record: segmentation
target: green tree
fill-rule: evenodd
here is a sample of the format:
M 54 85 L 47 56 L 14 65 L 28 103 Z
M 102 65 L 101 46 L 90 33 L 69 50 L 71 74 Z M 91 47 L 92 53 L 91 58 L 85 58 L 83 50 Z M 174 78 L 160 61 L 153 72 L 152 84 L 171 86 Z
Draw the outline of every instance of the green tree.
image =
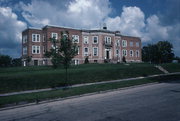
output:
M 89 64 L 89 62 L 88 55 L 85 59 L 84 64 Z
M 21 58 L 14 58 L 12 61 L 12 66 L 21 66 L 22 64 Z
M 158 52 L 159 56 L 159 61 L 158 59 L 159 63 L 168 63 L 172 62 L 173 58 L 174 58 L 174 54 L 172 49 L 173 47 L 173 46 L 170 42 L 166 41 L 160 41 L 157 43 L 159 54 Z
M 12 58 L 10 56 L 6 55 L 0 55 L 0 67 L 6 67 L 11 66 L 11 64 Z
M 126 59 L 124 55 L 122 58 L 122 60 L 125 64 L 126 63 Z
M 173 47 L 172 44 L 167 41 L 160 41 L 156 44 L 148 44 L 148 45 L 143 47 L 142 50 L 142 59 L 144 62 L 157 63 L 167 63 L 172 62 L 174 55 L 173 50 L 172 52 Z
M 61 32 L 61 37 L 60 41 L 54 38 L 50 38 L 51 43 L 52 41 L 53 46 L 54 47 L 49 50 L 51 51 L 46 52 L 45 56 L 50 57 L 53 59 L 51 60 L 54 68 L 56 68 L 59 66 L 57 65 L 63 64 L 66 71 L 66 81 L 68 80 L 67 77 L 67 70 L 69 67 L 73 58 L 75 57 L 73 56 L 76 56 L 78 52 L 78 48 L 77 44 L 73 42 L 74 40 L 69 37 L 69 35 L 68 31 L 64 32 Z M 59 44 L 59 48 L 58 46 Z

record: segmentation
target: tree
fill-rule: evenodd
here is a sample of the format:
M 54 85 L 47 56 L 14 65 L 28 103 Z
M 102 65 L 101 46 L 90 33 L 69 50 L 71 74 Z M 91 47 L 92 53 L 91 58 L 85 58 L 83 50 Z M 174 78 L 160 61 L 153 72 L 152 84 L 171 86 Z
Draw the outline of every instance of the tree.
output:
M 27 65 L 29 66 L 32 59 L 32 57 L 31 56 L 27 56 L 26 59 Z
M 6 55 L 0 55 L 0 67 L 6 67 L 11 66 L 11 64 L 12 58 L 10 56 Z
M 12 61 L 12 66 L 21 66 L 22 65 L 21 58 L 14 58 Z
M 67 80 L 67 70 L 69 67 L 73 58 L 77 55 L 78 51 L 77 43 L 76 45 L 74 42 L 73 43 L 74 39 L 75 38 L 70 39 L 69 34 L 66 30 L 66 32 L 61 32 L 61 37 L 60 41 L 58 41 L 58 40 L 54 38 L 50 38 L 51 43 L 52 41 L 53 46 L 54 47 L 49 50 L 51 51 L 46 52 L 45 56 L 53 58 L 51 60 L 54 68 L 56 68 L 59 66 L 57 65 L 63 64 L 65 69 L 66 69 L 66 82 Z M 59 43 L 59 47 L 57 46 L 58 44 Z
M 167 41 L 160 41 L 156 44 L 148 44 L 148 45 L 143 47 L 142 50 L 142 59 L 144 62 L 157 63 L 167 63 L 172 62 L 174 55 L 173 51 L 172 50 L 173 47 L 172 44 Z
M 87 64 L 89 63 L 88 57 L 88 55 L 85 59 L 84 63 Z
M 126 59 L 124 55 L 123 57 L 122 60 L 125 64 L 126 63 Z

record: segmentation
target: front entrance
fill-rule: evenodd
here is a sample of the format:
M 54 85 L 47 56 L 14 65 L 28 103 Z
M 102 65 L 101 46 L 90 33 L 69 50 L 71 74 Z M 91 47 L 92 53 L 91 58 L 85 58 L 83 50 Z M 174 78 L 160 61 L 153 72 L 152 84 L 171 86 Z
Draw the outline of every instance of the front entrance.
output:
M 106 59 L 109 59 L 109 51 L 106 51 Z
M 105 49 L 105 59 L 111 59 L 111 50 L 109 49 Z
M 38 66 L 38 60 L 34 60 L 34 66 Z

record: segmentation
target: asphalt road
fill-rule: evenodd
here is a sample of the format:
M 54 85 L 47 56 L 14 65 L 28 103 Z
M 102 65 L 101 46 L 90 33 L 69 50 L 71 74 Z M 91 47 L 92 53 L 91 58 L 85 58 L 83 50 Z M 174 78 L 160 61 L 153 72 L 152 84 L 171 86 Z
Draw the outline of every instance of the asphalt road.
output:
M 88 96 L 60 101 L 35 105 L 24 107 L 7 110 L 0 111 L 0 121 L 180 121 L 180 83 L 162 83 L 160 84 L 156 84 L 140 87 L 133 88 L 129 89 L 116 91 Z

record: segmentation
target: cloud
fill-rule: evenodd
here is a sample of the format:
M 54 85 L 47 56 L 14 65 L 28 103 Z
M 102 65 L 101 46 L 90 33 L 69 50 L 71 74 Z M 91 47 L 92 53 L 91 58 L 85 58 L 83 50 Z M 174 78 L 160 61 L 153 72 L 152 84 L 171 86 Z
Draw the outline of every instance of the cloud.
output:
M 31 0 L 33 1 L 29 4 L 27 4 L 27 5 L 22 2 L 21 1 L 20 5 L 22 9 L 23 10 L 22 15 L 32 26 L 41 27 L 48 24 L 52 24 L 64 26 L 79 27 L 87 28 L 90 27 L 98 26 L 100 22 L 102 22 L 108 15 L 111 12 L 110 3 L 108 0 L 104 0 L 103 2 L 99 0 L 93 0 L 95 1 L 89 0 L 79 0 L 64 2 L 64 7 L 59 7 L 59 5 L 55 5 L 50 3 L 50 2 L 45 1 L 41 1 Z
M 150 16 L 145 16 L 145 14 L 139 7 L 135 6 L 124 6 L 121 13 L 115 17 L 110 16 L 114 9 L 111 5 L 111 1 L 107 0 L 59 0 L 61 1 L 53 0 L 51 1 L 47 0 L 33 0 L 26 2 L 21 1 L 10 8 L 8 7 L 1 7 L 0 14 L 0 37 L 1 35 L 0 43 L 0 47 L 5 49 L 19 47 L 20 42 L 21 32 L 26 27 L 26 23 L 31 26 L 36 27 L 41 27 L 48 24 L 63 26 L 78 28 L 87 28 L 85 29 L 99 28 L 101 24 L 105 22 L 109 30 L 119 30 L 124 35 L 136 36 L 141 37 L 143 43 L 154 43 L 161 40 L 167 40 L 173 43 L 175 49 L 175 53 L 180 56 L 180 51 L 178 45 L 180 45 L 180 33 L 179 35 L 180 27 L 180 20 L 179 11 L 180 5 L 178 0 L 165 0 L 165 3 L 168 3 L 169 6 L 162 12 L 155 13 Z M 20 22 L 17 15 L 22 17 Z
M 145 26 L 145 25 L 144 21 L 145 17 L 144 13 L 139 9 L 141 8 L 135 7 L 123 7 L 123 10 L 120 16 L 116 16 L 115 18 L 110 18 L 110 17 L 105 20 L 105 21 L 107 24 L 108 29 L 113 30 L 119 30 L 124 34 L 134 36 L 141 36 L 143 31 L 143 29 Z
M 26 28 L 26 24 L 18 19 L 17 15 L 14 13 L 13 13 L 11 8 L 7 7 L 0 7 L 0 38 L 0 53 L 2 54 L 8 51 L 9 54 L 13 56 L 19 56 L 21 52 L 20 53 L 21 38 L 21 34 L 22 30 Z M 19 53 L 18 54 L 18 55 L 15 54 Z

